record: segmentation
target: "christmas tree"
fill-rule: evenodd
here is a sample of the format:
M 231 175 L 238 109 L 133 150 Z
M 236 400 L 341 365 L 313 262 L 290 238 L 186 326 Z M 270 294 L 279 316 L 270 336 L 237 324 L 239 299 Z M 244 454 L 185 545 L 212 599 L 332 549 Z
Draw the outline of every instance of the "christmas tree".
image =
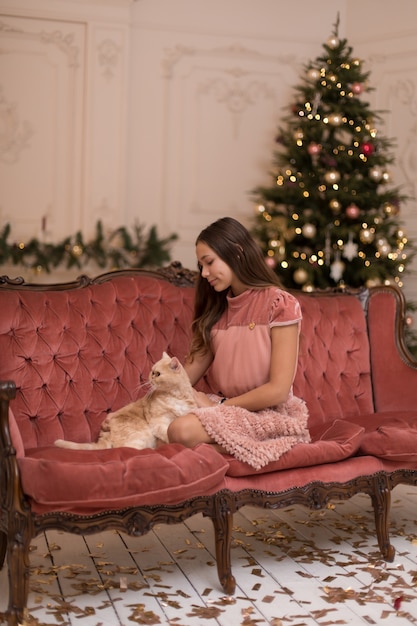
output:
M 278 129 L 272 186 L 255 188 L 253 195 L 258 207 L 253 230 L 265 252 L 267 262 L 276 270 L 285 286 L 310 291 L 331 286 L 361 287 L 392 283 L 402 287 L 404 273 L 414 251 L 399 220 L 400 207 L 406 198 L 393 184 L 390 168 L 394 160 L 390 152 L 394 143 L 378 133 L 377 124 L 381 119 L 380 113 L 373 112 L 363 96 L 372 89 L 369 83 L 369 72 L 364 71 L 363 64 L 353 53 L 346 39 L 340 39 L 338 33 L 338 18 L 332 34 L 323 46 L 325 53 L 305 66 L 301 84 L 295 88 L 295 97 L 289 114 L 284 118 L 285 126 Z

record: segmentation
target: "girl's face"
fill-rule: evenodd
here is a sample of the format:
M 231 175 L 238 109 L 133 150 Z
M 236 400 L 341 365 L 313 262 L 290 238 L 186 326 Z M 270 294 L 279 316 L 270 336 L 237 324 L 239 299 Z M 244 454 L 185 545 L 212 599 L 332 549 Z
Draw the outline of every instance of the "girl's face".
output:
M 236 277 L 231 269 L 208 245 L 203 242 L 199 241 L 196 246 L 196 251 L 197 259 L 200 270 L 201 276 L 207 280 L 212 288 L 218 292 L 224 291 L 230 287 L 234 295 L 242 293 L 246 288 Z

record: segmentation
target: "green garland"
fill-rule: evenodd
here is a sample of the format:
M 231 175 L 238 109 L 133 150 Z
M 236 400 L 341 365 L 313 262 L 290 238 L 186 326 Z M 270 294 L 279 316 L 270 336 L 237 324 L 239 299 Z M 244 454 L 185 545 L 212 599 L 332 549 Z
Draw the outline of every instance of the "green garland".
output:
M 94 240 L 85 241 L 80 231 L 56 244 L 41 241 L 33 237 L 27 242 L 9 243 L 11 228 L 7 223 L 0 234 L 0 265 L 11 264 L 29 268 L 39 272 L 45 271 L 49 273 L 52 269 L 62 266 L 68 269 L 75 268 L 81 269 L 93 260 L 101 268 L 112 268 L 110 269 L 156 267 L 170 261 L 169 244 L 178 237 L 175 233 L 164 239 L 159 239 L 156 226 L 152 226 L 146 236 L 143 226 L 135 225 L 132 234 L 124 227 L 120 227 L 111 232 L 108 237 L 104 237 L 102 224 L 99 220 L 96 225 L 96 232 Z

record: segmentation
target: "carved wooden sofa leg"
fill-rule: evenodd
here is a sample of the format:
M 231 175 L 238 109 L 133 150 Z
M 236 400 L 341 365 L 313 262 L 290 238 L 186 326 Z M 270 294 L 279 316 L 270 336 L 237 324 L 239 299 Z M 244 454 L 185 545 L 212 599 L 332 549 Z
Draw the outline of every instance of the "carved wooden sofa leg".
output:
M 379 548 L 384 559 L 389 562 L 393 562 L 395 555 L 395 548 L 390 544 L 389 529 L 389 517 L 391 501 L 391 493 L 389 487 L 387 476 L 383 475 L 374 476 L 373 483 L 373 491 L 370 493 L 374 511 L 376 531 Z
M 17 626 L 24 622 L 24 615 L 28 600 L 30 571 L 29 552 L 32 536 L 30 515 L 26 515 L 15 511 L 10 520 L 9 539 L 7 552 L 8 566 L 9 594 L 9 604 L 6 612 L 7 622 L 8 626 Z
M 7 550 L 7 537 L 6 533 L 0 531 L 0 570 L 2 569 L 5 563 Z
M 215 545 L 218 576 L 221 585 L 226 594 L 231 595 L 234 593 L 236 585 L 235 579 L 232 573 L 231 562 L 231 549 L 234 507 L 233 498 L 225 493 L 221 492 L 215 496 L 214 515 L 212 519 L 214 527 Z

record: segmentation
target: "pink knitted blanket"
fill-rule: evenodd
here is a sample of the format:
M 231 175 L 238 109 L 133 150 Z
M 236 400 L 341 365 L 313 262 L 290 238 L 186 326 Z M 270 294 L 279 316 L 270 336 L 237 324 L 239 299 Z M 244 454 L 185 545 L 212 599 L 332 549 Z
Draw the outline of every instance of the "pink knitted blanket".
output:
M 256 412 L 251 412 L 239 407 L 229 406 L 222 404 L 193 410 L 210 436 L 229 453 L 238 459 L 249 464 L 256 469 L 260 469 L 272 461 L 278 460 L 282 455 L 298 443 L 309 443 L 310 435 L 307 428 L 308 412 L 305 402 L 294 396 L 285 403 L 274 409 L 267 409 Z

